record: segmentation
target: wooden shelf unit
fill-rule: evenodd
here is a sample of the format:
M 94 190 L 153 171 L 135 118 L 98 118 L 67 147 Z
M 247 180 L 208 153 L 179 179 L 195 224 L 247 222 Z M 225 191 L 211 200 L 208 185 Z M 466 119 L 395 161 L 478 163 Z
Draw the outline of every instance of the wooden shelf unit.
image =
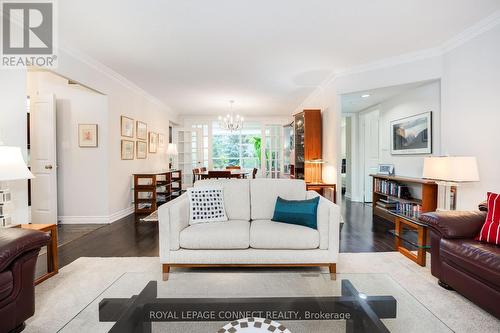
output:
M 140 214 L 150 214 L 157 210 L 159 206 L 181 195 L 182 191 L 182 172 L 179 170 L 170 170 L 156 173 L 142 173 L 133 175 L 134 179 L 133 192 L 134 190 L 134 205 L 135 213 Z
M 435 181 L 417 178 L 391 176 L 372 174 L 373 180 L 373 215 L 392 222 L 395 226 L 393 233 L 395 237 L 395 247 L 400 253 L 421 266 L 426 266 L 426 251 L 429 247 L 429 231 L 426 225 L 420 222 L 417 215 L 411 214 L 405 214 L 399 211 L 390 210 L 376 205 L 381 198 L 386 199 L 404 204 L 421 205 L 420 213 L 431 212 L 436 210 L 437 206 L 437 197 L 438 187 Z M 401 198 L 397 196 L 377 191 L 375 185 L 377 180 L 383 180 L 388 181 L 402 185 L 411 185 L 413 189 L 417 188 L 421 189 L 419 195 L 422 199 L 408 198 Z M 410 233 L 416 236 L 416 241 L 411 240 L 405 236 Z M 416 248 L 416 253 L 412 250 L 403 245 L 409 244 Z
M 375 174 L 370 175 L 373 179 L 373 215 L 380 217 L 391 222 L 395 223 L 397 216 L 407 220 L 415 220 L 418 218 L 404 214 L 399 214 L 384 208 L 377 206 L 377 202 L 381 199 L 388 199 L 402 203 L 418 204 L 422 206 L 421 211 L 422 213 L 435 211 L 437 207 L 437 185 L 434 181 L 425 179 L 408 177 L 391 176 Z M 421 199 L 409 198 L 401 198 L 393 195 L 377 192 L 375 184 L 377 179 L 384 180 L 400 184 L 401 185 L 410 185 L 414 186 L 416 185 L 420 187 L 420 195 Z

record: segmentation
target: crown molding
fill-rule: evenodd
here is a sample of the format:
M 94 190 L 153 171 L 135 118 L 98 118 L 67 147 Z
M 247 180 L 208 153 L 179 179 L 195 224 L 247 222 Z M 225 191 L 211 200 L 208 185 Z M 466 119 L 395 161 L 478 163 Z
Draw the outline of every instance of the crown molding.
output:
M 422 60 L 440 57 L 458 47 L 482 34 L 487 32 L 500 25 L 500 10 L 498 10 L 450 39 L 439 46 L 421 50 L 383 59 L 378 61 L 372 62 L 351 67 L 344 70 L 335 71 L 331 76 L 324 81 L 300 103 L 296 109 L 300 109 L 308 100 L 322 93 L 323 89 L 337 79 L 347 76 L 395 66 Z
M 128 79 L 112 69 L 100 62 L 79 50 L 75 48 L 70 47 L 66 45 L 61 42 L 59 48 L 60 50 L 77 60 L 80 61 L 111 79 L 123 86 L 133 91 L 139 95 L 145 98 L 156 105 L 166 109 L 171 112 L 175 115 L 178 115 L 172 109 L 159 99 L 153 96 L 145 90 L 140 87 Z

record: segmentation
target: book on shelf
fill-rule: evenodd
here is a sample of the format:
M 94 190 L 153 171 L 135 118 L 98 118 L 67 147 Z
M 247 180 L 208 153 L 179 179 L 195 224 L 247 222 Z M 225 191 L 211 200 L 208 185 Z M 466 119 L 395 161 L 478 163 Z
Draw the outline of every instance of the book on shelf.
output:
M 395 209 L 397 205 L 397 202 L 395 202 L 387 203 L 378 201 L 376 204 L 379 207 L 381 207 L 385 209 Z
M 387 195 L 400 198 L 410 198 L 411 196 L 409 188 L 407 186 L 399 184 L 395 181 L 391 181 L 375 178 L 374 187 L 375 192 L 381 193 Z
M 422 206 L 418 204 L 410 203 L 406 203 L 398 202 L 396 206 L 395 211 L 396 213 L 412 217 L 417 218 L 419 217 L 422 211 Z

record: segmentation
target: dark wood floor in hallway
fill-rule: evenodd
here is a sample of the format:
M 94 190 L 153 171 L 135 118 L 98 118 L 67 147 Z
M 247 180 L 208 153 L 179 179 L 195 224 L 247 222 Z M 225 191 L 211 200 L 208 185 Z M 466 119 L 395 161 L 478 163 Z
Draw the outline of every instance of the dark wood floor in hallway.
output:
M 158 224 L 154 222 L 138 222 L 139 216 L 131 215 L 121 220 L 111 224 L 98 227 L 93 230 L 85 230 L 80 237 L 60 245 L 59 250 L 59 260 L 60 268 L 72 262 L 80 257 L 126 257 L 159 256 L 158 233 Z M 394 237 L 388 233 L 389 227 L 382 221 L 376 220 L 374 224 L 370 205 L 343 200 L 342 212 L 345 222 L 341 229 L 340 252 L 377 252 L 394 251 Z M 75 234 L 75 229 L 83 228 L 72 225 L 59 225 L 60 238 L 67 238 L 64 234 Z M 41 255 L 38 261 L 37 274 L 45 270 L 45 255 Z

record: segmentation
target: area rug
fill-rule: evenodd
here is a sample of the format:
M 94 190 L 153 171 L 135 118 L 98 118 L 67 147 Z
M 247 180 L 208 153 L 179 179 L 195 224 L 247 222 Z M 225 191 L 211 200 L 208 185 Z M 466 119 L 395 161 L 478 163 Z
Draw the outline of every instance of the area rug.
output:
M 61 269 L 57 275 L 49 279 L 36 287 L 36 311 L 35 316 L 28 320 L 25 332 L 56 332 L 60 329 L 121 275 L 126 272 L 160 272 L 161 266 L 157 257 L 134 257 L 132 258 L 80 258 Z M 437 281 L 430 273 L 429 264 L 425 267 L 421 267 L 410 261 L 397 252 L 388 252 L 384 253 L 340 253 L 337 268 L 338 273 L 384 273 L 389 275 L 429 310 L 455 332 L 490 332 L 499 333 L 500 321 L 487 313 L 454 291 L 448 291 L 438 286 Z M 199 269 L 195 272 L 210 272 L 210 269 Z M 248 273 L 250 269 L 241 269 Z M 301 271 L 295 268 L 293 272 Z M 306 271 L 311 272 L 312 268 Z

